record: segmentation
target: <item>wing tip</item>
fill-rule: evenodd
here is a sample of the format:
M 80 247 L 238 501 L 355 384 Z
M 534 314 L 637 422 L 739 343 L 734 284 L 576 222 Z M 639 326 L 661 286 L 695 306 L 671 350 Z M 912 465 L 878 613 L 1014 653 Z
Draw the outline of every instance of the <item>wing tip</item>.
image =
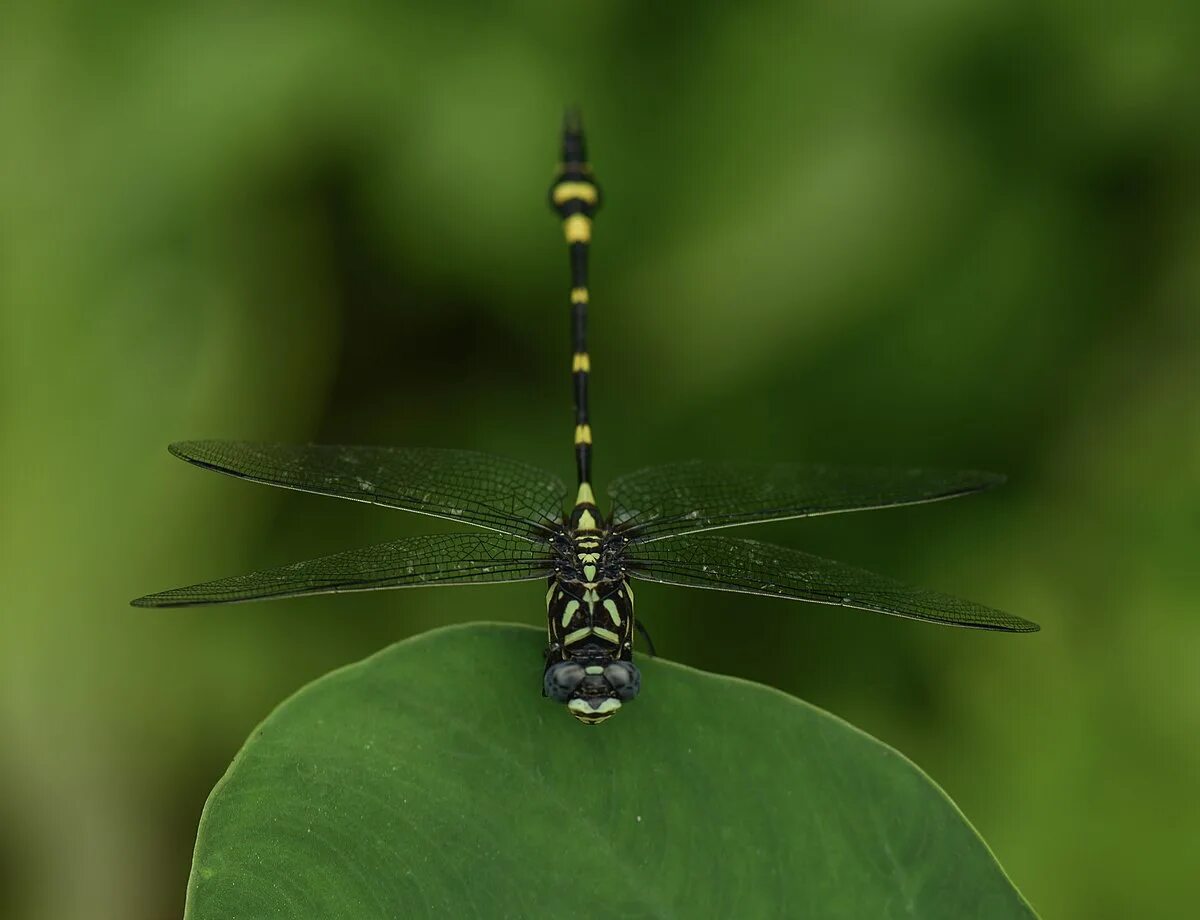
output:
M 990 491 L 1008 483 L 1008 475 L 986 470 L 966 469 L 941 473 L 946 477 L 947 481 L 940 495 L 924 499 L 924 501 L 933 501 L 939 498 L 953 498 Z M 920 474 L 931 472 L 927 470 L 915 470 L 914 473 Z
M 1012 614 L 995 611 L 995 613 L 1001 613 L 1003 618 L 995 617 L 986 622 L 963 622 L 962 625 L 993 631 L 1020 634 L 1029 634 L 1041 631 L 1041 626 L 1037 623 Z
M 187 607 L 221 602 L 220 600 L 190 597 L 185 594 L 186 589 L 173 589 L 137 597 L 130 601 L 130 606 L 137 608 L 150 608 L 154 609 Z
M 172 590 L 138 597 L 130 601 L 130 606 L 137 608 L 159 609 L 168 608 L 179 608 L 218 605 L 224 605 L 240 602 L 244 599 L 238 598 L 233 600 L 211 596 L 188 596 Z M 260 597 L 245 599 L 248 600 L 271 599 L 272 595 L 264 595 Z M 187 590 L 179 588 L 180 592 Z
M 194 440 L 183 440 L 169 443 L 167 449 L 169 454 L 188 463 L 196 464 L 203 462 L 200 455 L 204 441 Z
M 975 472 L 978 477 L 980 482 L 979 491 L 985 491 L 1002 486 L 1007 483 L 1008 479 L 1006 474 L 983 470 Z
M 223 442 L 205 439 L 191 439 L 168 443 L 167 450 L 171 455 L 189 462 L 204 462 L 204 454 L 212 445 L 220 443 L 235 443 L 233 442 Z
M 135 598 L 129 602 L 130 606 L 137 608 L 156 608 L 176 605 L 162 594 L 152 594 Z

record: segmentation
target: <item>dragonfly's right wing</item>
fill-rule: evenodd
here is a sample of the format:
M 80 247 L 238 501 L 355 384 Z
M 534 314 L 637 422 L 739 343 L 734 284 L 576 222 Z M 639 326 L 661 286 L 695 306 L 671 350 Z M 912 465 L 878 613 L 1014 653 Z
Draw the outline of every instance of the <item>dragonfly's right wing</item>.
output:
M 771 596 L 861 609 L 943 624 L 1013 632 L 1036 632 L 1038 625 L 1016 616 L 940 593 L 899 583 L 883 576 L 789 548 L 717 535 L 692 535 L 666 538 L 643 545 L 631 544 L 625 551 L 623 563 L 630 577 L 676 585 Z
M 524 463 L 469 451 L 438 449 L 271 444 L 208 440 L 179 442 L 169 446 L 170 453 L 200 467 L 267 484 L 442 517 L 539 542 L 547 539 L 561 523 L 566 489 L 559 478 Z
M 548 547 L 545 552 L 531 546 L 528 541 L 506 535 L 465 533 L 411 537 L 255 573 L 207 582 L 141 597 L 131 602 L 138 607 L 165 607 L 228 603 L 316 594 L 441 585 L 457 585 L 547 579 L 554 568 Z
M 946 471 L 863 468 L 797 464 L 758 465 L 754 464 L 691 461 L 646 469 L 621 477 L 610 484 L 608 491 L 613 500 L 613 526 L 630 541 L 647 543 L 669 536 L 741 525 L 840 512 L 930 502 L 985 490 L 1004 482 L 1004 476 L 979 471 Z

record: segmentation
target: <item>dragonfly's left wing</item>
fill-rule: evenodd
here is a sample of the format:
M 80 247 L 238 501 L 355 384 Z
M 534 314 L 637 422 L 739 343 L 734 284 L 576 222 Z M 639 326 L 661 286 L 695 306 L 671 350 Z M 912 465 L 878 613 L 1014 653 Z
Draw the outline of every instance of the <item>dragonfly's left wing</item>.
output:
M 306 595 L 423 586 L 472 584 L 546 579 L 552 572 L 552 558 L 523 539 L 497 534 L 462 533 L 411 537 L 264 571 L 207 582 L 141 597 L 132 602 L 135 606 L 164 607 L 218 604 Z
M 262 443 L 206 440 L 172 443 L 170 453 L 198 466 L 258 482 L 441 517 L 537 541 L 546 540 L 561 523 L 566 488 L 557 477 L 521 462 L 469 451 L 442 449 L 268 444 Z
M 710 589 L 773 596 L 855 608 L 944 624 L 1014 632 L 1038 631 L 1038 625 L 1006 613 L 932 591 L 908 586 L 873 573 L 792 549 L 718 535 L 697 535 L 667 538 L 644 545 L 631 544 L 625 552 L 625 567 L 630 576 L 649 581 Z
M 766 521 L 928 502 L 977 492 L 1003 483 L 1004 477 L 992 473 L 973 471 L 954 472 L 921 470 L 899 470 L 791 464 L 761 465 L 693 461 L 645 469 L 617 479 L 609 486 L 614 527 L 632 541 L 647 542 L 669 536 Z

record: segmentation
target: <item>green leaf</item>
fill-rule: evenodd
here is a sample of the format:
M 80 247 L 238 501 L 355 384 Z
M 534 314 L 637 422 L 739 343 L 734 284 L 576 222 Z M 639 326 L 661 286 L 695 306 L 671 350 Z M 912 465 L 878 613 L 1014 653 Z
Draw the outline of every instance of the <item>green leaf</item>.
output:
M 542 636 L 526 627 L 478 624 L 429 632 L 313 682 L 284 703 L 256 730 L 210 797 L 201 820 L 188 896 L 187 918 L 207 918 L 600 917 L 1010 918 L 1035 916 L 975 832 L 945 794 L 903 756 L 836 718 L 775 690 L 642 656 L 643 694 L 603 726 L 586 727 L 540 695 Z

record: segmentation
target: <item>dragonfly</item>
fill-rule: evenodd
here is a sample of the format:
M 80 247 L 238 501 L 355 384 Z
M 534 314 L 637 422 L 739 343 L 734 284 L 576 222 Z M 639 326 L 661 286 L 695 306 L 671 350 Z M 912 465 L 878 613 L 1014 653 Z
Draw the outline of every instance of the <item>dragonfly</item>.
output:
M 171 444 L 170 453 L 198 467 L 261 483 L 428 515 L 475 527 L 474 531 L 409 537 L 285 566 L 151 594 L 132 601 L 135 606 L 173 607 L 407 587 L 545 581 L 547 641 L 542 692 L 585 724 L 600 724 L 640 694 L 641 674 L 634 661 L 635 633 L 646 634 L 635 614 L 635 581 L 775 597 L 858 609 L 941 624 L 1007 632 L 1031 632 L 1040 628 L 1028 620 L 794 549 L 712 532 L 763 522 L 938 501 L 991 489 L 1004 479 L 989 472 L 688 461 L 648 468 L 609 481 L 607 511 L 597 503 L 592 471 L 593 439 L 588 398 L 591 364 L 586 338 L 589 303 L 588 265 L 594 219 L 603 199 L 587 156 L 581 118 L 570 110 L 563 123 L 561 159 L 549 192 L 549 203 L 560 220 L 570 257 L 571 374 L 574 397 L 574 454 L 577 478 L 573 505 L 559 477 L 519 461 L 464 450 L 275 444 L 206 440 Z

